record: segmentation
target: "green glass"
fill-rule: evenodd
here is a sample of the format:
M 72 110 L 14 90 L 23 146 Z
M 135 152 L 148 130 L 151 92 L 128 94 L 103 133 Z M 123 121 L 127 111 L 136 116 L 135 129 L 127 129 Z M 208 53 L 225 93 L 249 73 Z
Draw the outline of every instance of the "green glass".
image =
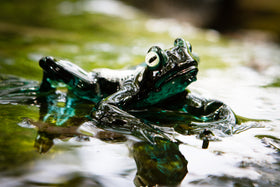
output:
M 158 138 L 165 139 L 170 141 L 177 142 L 173 135 L 168 133 L 160 128 L 165 125 L 170 126 L 178 132 L 182 134 L 199 134 L 204 141 L 204 149 L 208 144 L 207 142 L 217 130 L 221 134 L 232 134 L 236 121 L 236 117 L 230 108 L 222 102 L 214 100 L 208 100 L 192 94 L 186 89 L 188 85 L 195 81 L 198 70 L 198 58 L 192 54 L 192 47 L 190 43 L 179 38 L 174 41 L 174 45 L 171 49 L 164 50 L 157 46 L 151 47 L 148 51 L 145 60 L 145 64 L 138 65 L 135 69 L 123 70 L 96 69 L 91 72 L 87 72 L 71 62 L 63 60 L 58 60 L 52 57 L 45 57 L 40 60 L 39 64 L 43 70 L 43 78 L 40 86 L 35 82 L 12 78 L 7 79 L 8 89 L 1 93 L 1 102 L 30 103 L 34 103 L 40 105 L 40 122 L 53 124 L 56 126 L 65 126 L 77 117 L 84 120 L 79 121 L 78 125 L 87 120 L 91 121 L 97 127 L 134 135 L 139 138 L 154 144 Z M 77 113 L 83 104 L 87 109 L 77 116 Z M 211 132 L 204 136 L 203 134 L 206 130 Z M 5 85 L 5 81 L 1 84 Z
M 135 177 L 134 182 L 136 186 L 150 186 L 163 185 L 174 186 L 180 184 L 183 179 L 188 172 L 187 165 L 188 163 L 184 156 L 180 153 L 178 144 L 164 140 L 159 140 L 155 145 L 145 142 L 141 142 L 134 144 L 133 149 L 133 154 L 137 167 L 137 172 Z

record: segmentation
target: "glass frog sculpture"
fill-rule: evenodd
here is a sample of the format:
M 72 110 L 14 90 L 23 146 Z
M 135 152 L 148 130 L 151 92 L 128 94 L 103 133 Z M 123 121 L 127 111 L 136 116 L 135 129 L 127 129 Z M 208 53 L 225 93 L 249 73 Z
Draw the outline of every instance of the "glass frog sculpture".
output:
M 43 70 L 43 78 L 38 92 L 41 94 L 54 92 L 61 84 L 65 85 L 72 96 L 67 102 L 63 115 L 60 116 L 60 125 L 75 115 L 75 102 L 81 100 L 85 102 L 92 103 L 93 108 L 90 113 L 89 118 L 97 126 L 103 128 L 134 135 L 153 143 L 159 138 L 168 139 L 175 141 L 171 135 L 163 130 L 161 126 L 169 126 L 173 124 L 172 128 L 176 131 L 182 134 L 198 134 L 204 140 L 203 145 L 205 149 L 208 145 L 208 138 L 215 131 L 221 134 L 231 134 L 236 121 L 236 117 L 230 108 L 220 101 L 201 98 L 192 94 L 186 89 L 188 85 L 195 81 L 198 70 L 198 60 L 192 53 L 192 47 L 190 43 L 180 38 L 176 39 L 172 48 L 164 50 L 157 46 L 154 46 L 149 49 L 145 59 L 145 65 L 138 66 L 134 69 L 124 70 L 96 69 L 91 72 L 87 72 L 71 62 L 56 59 L 52 57 L 45 57 L 40 60 L 39 64 Z

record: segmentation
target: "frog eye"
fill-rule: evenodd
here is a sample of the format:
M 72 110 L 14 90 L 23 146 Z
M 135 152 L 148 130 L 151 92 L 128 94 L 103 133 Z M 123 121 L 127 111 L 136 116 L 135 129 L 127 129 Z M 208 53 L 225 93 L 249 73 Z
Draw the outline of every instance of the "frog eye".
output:
M 160 63 L 160 59 L 159 55 L 155 52 L 153 51 L 149 51 L 151 52 L 148 52 L 145 59 L 145 64 L 146 62 L 147 66 L 152 68 L 157 67 Z

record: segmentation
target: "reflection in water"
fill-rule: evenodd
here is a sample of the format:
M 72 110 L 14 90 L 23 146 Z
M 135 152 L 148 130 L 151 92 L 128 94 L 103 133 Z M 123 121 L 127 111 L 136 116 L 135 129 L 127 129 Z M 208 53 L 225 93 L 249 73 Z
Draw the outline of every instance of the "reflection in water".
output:
M 150 186 L 158 184 L 163 185 L 176 185 L 180 184 L 188 172 L 187 167 L 188 162 L 179 150 L 179 144 L 162 139 L 158 139 L 156 144 L 151 144 L 147 142 L 137 142 L 133 145 L 131 150 L 132 154 L 137 166 L 137 172 L 135 177 L 134 182 L 136 186 Z M 63 127 L 55 127 L 49 126 L 47 128 L 45 124 L 43 129 L 39 126 L 38 134 L 35 140 L 35 145 L 34 145 L 38 152 L 45 153 L 54 145 L 53 141 L 55 137 L 61 139 L 68 137 L 78 136 L 79 138 L 83 138 L 83 140 L 89 140 L 86 136 L 82 136 L 82 135 L 76 132 L 77 128 L 69 128 L 69 130 Z M 126 137 L 118 133 L 107 131 L 99 131 L 95 137 L 100 139 L 106 142 L 122 142 L 127 140 Z M 39 122 L 31 122 L 31 124 L 37 126 Z
M 188 172 L 187 167 L 188 162 L 179 150 L 179 145 L 173 142 L 168 141 L 164 140 L 158 140 L 157 144 L 152 145 L 146 142 L 141 142 L 134 144 L 133 149 L 133 154 L 137 167 L 137 173 L 134 182 L 136 186 L 153 186 L 157 184 L 162 185 L 175 185 L 180 184 L 183 179 Z
M 64 177 L 69 179 L 63 184 L 59 183 L 47 183 L 28 181 L 24 182 L 24 186 L 56 186 L 69 187 L 67 186 L 76 187 L 98 187 L 103 185 L 98 181 L 98 180 L 96 176 L 91 176 L 86 174 L 76 173 L 72 173 Z
M 157 144 L 151 144 L 147 142 L 136 142 L 133 146 L 131 151 L 135 160 L 137 167 L 137 173 L 135 177 L 134 182 L 136 186 L 149 186 L 158 184 L 163 185 L 176 185 L 181 183 L 188 171 L 187 166 L 188 162 L 179 150 L 179 144 L 162 139 L 158 139 Z M 82 136 L 82 135 L 76 132 L 77 128 L 69 128 L 69 130 L 63 127 L 47 127 L 45 123 L 43 129 L 42 126 L 37 126 L 39 122 L 30 122 L 39 128 L 37 136 L 35 140 L 35 145 L 34 145 L 38 152 L 42 153 L 46 153 L 54 144 L 53 142 L 54 138 L 62 139 L 66 137 L 71 137 L 78 136 L 79 138 L 83 138 L 83 140 L 89 140 L 86 136 Z M 98 138 L 104 141 L 109 142 L 120 142 L 128 140 L 121 134 L 108 131 L 99 131 L 96 136 Z

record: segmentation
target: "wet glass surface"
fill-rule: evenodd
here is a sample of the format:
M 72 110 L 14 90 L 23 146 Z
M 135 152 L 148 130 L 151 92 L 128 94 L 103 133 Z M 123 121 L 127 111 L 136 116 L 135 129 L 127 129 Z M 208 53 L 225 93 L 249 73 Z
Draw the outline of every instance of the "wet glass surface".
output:
M 5 1 L 1 2 L 0 27 L 0 111 L 0 186 L 55 186 L 59 185 L 94 186 L 131 186 L 162 182 L 169 185 L 181 183 L 181 186 L 201 186 L 202 184 L 210 186 L 275 186 L 280 185 L 279 175 L 280 123 L 279 114 L 280 110 L 279 87 L 280 54 L 278 45 L 267 42 L 259 42 L 246 37 L 238 40 L 229 39 L 212 30 L 202 30 L 187 23 L 169 19 L 158 19 L 152 18 L 133 8 L 117 1 L 86 0 L 80 1 Z M 93 126 L 86 116 L 94 105 L 80 102 L 74 116 L 71 110 L 65 112 L 66 100 L 65 90 L 60 90 L 51 100 L 55 101 L 55 110 L 46 117 L 48 107 L 36 100 L 32 89 L 36 89 L 42 77 L 42 72 L 37 61 L 43 56 L 53 56 L 71 61 L 88 71 L 94 68 L 104 67 L 116 69 L 135 66 L 143 62 L 147 50 L 153 45 L 157 44 L 167 49 L 177 37 L 182 37 L 192 43 L 193 49 L 200 57 L 198 80 L 189 87 L 193 93 L 223 101 L 231 107 L 237 115 L 252 119 L 265 119 L 261 121 L 253 121 L 240 118 L 241 122 L 234 135 L 222 137 L 210 142 L 208 149 L 201 149 L 202 140 L 197 138 L 197 134 L 185 135 L 178 133 L 185 130 L 182 125 L 172 129 L 164 123 L 166 128 L 174 133 L 183 143 L 179 145 L 170 142 L 160 141 L 158 145 L 151 145 L 140 141 L 135 137 L 101 129 Z M 54 125 L 58 120 L 56 116 L 58 111 L 71 117 L 60 126 Z M 28 94 L 13 94 L 22 89 L 31 89 Z

